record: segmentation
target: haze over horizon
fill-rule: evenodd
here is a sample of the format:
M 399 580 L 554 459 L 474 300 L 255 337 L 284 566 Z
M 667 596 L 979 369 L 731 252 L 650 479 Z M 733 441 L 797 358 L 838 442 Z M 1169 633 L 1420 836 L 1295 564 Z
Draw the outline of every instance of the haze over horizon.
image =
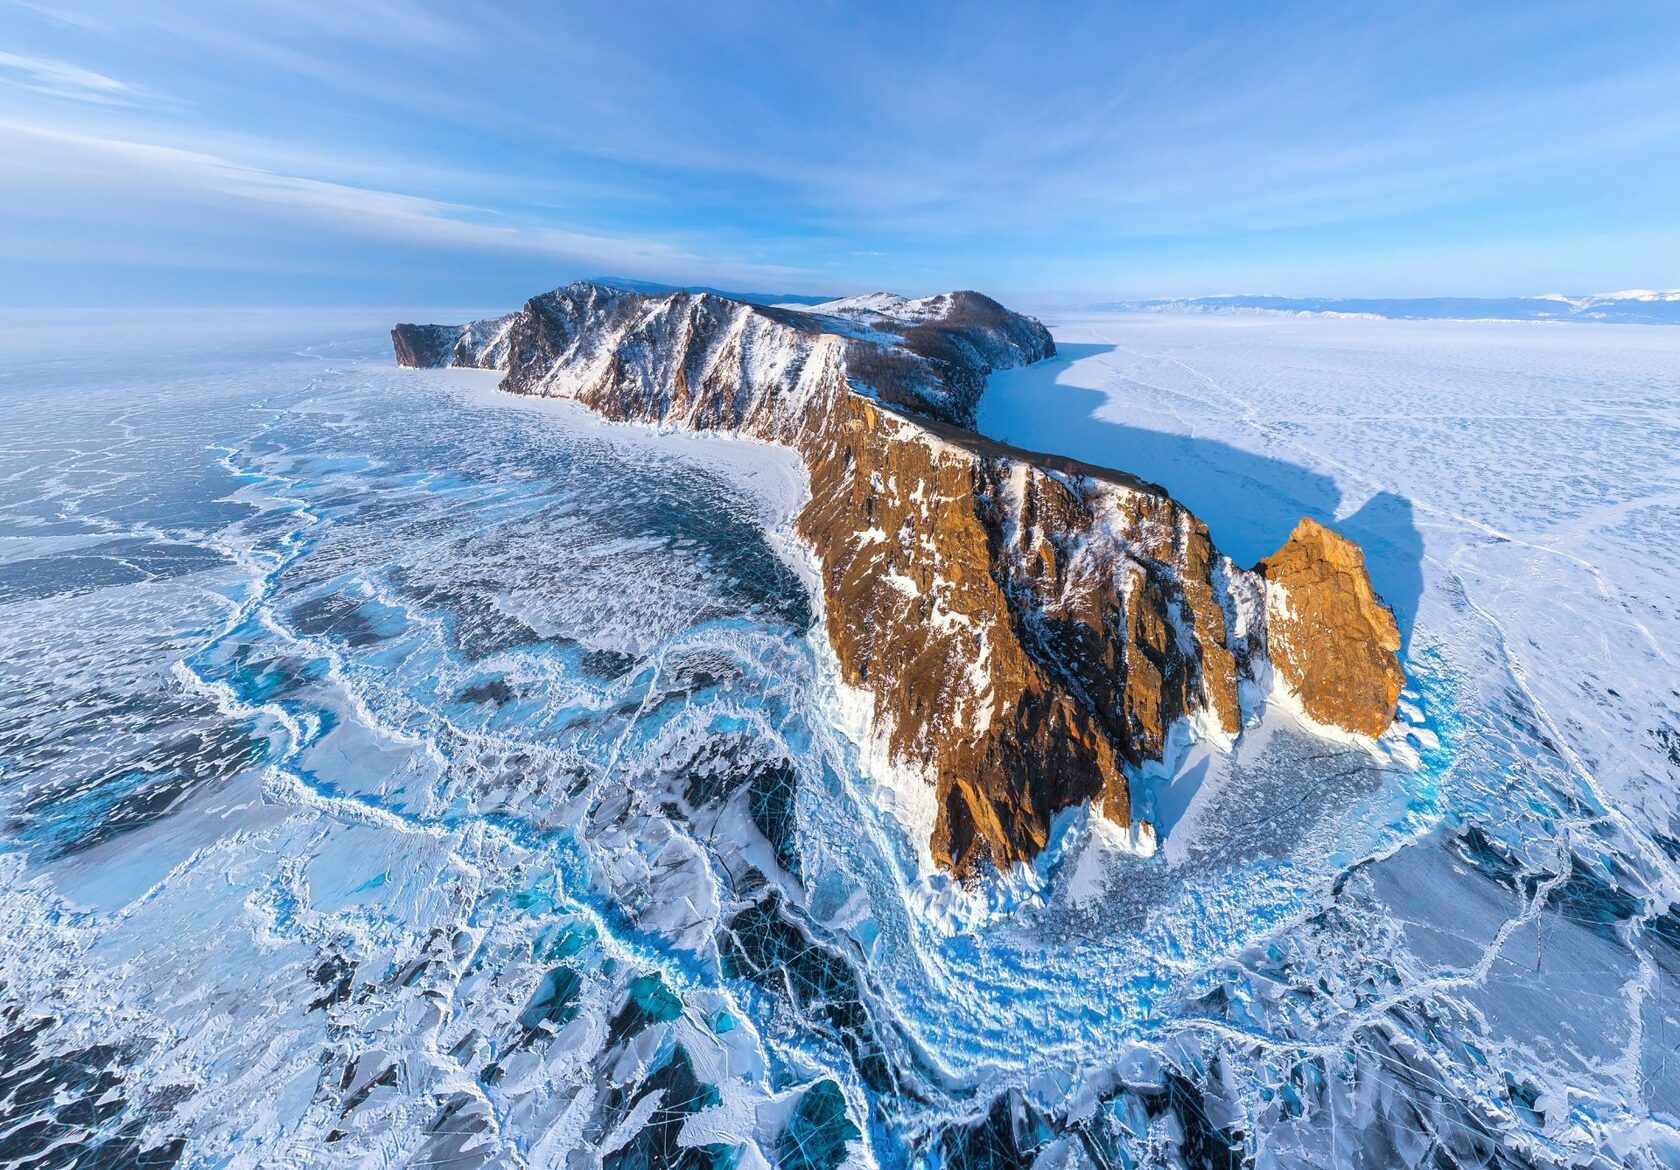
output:
M 1330 297 L 1507 296 L 1680 286 L 1673 192 L 1680 177 L 1680 8 L 1655 2 L 1621 5 L 1614 20 L 1580 4 L 1417 5 L 1375 15 L 1287 3 L 1237 20 L 1223 7 L 1093 6 L 1051 16 L 977 4 L 956 15 L 855 6 L 680 8 L 512 5 L 484 14 L 429 2 L 222 5 L 200 0 L 143 8 L 85 0 L 0 0 L 0 235 L 6 272 L 0 300 L 11 306 L 509 304 L 561 282 L 602 274 L 766 292 L 843 294 L 885 287 L 912 294 L 969 286 L 1027 304 L 1248 293 Z

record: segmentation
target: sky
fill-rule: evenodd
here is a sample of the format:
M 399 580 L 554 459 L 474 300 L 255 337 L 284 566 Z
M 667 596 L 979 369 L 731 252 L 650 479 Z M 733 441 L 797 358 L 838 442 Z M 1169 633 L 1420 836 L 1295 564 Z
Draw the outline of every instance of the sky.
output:
M 1680 287 L 1680 2 L 1519 2 L 1075 4 L 671 3 L 193 0 L 0 0 L 0 303 L 9 306 L 509 305 L 573 279 L 607 274 L 758 292 L 841 294 L 885 288 L 913 295 L 967 286 L 1030 305 L 1231 293 L 1338 296 L 1510 295 Z

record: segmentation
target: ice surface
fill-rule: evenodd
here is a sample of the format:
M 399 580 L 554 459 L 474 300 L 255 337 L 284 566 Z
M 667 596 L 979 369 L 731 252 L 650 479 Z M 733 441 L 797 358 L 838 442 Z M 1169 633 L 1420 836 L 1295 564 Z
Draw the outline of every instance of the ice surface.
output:
M 1379 750 L 1323 742 L 1274 710 L 1228 754 L 1193 747 L 1174 772 L 1139 778 L 1160 839 L 1152 850 L 1085 813 L 1067 815 L 1040 866 L 980 892 L 935 888 L 920 861 L 913 794 L 885 787 L 850 740 L 789 523 L 805 488 L 788 455 L 759 445 L 607 425 L 572 407 L 499 398 L 482 372 L 392 370 L 383 334 L 346 320 L 56 321 L 7 328 L 0 505 L 0 1161 L 20 1165 L 866 1166 L 1155 1165 L 1673 1165 L 1680 1156 L 1679 676 L 1675 670 L 1680 340 L 1659 329 L 1108 315 L 1051 320 L 1063 357 L 993 378 L 981 424 L 998 438 L 1126 468 L 1172 488 L 1244 565 L 1272 550 L 1304 513 L 1358 538 L 1401 621 L 1410 681 L 1399 728 Z

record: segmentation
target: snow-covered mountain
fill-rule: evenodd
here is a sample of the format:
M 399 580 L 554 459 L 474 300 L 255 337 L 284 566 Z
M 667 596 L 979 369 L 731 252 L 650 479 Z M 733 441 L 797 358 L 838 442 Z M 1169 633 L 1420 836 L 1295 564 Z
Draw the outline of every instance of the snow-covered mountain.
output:
M 1620 292 L 1579 296 L 1552 294 L 1529 297 L 1487 298 L 1449 297 L 1425 298 L 1301 298 L 1266 295 L 1242 295 L 1121 301 L 1089 306 L 1094 309 L 1166 313 L 1265 313 L 1291 315 L 1334 315 L 1423 320 L 1519 320 L 1630 324 L 1680 324 L 1680 291 L 1625 290 Z
M 1357 546 L 1306 520 L 1274 558 L 1246 570 L 1214 549 L 1205 525 L 1161 488 L 1125 473 L 994 443 L 971 429 L 988 373 L 1045 359 L 1055 348 L 1044 326 L 972 291 L 911 300 L 882 292 L 803 307 L 753 305 L 707 293 L 644 294 L 583 281 L 533 299 L 511 317 L 460 326 L 398 325 L 392 337 L 401 364 L 502 368 L 504 391 L 577 400 L 608 418 L 755 437 L 794 449 L 809 473 L 810 495 L 795 528 L 814 560 L 843 693 L 856 696 L 853 729 L 878 775 L 934 797 L 925 834 L 932 860 L 965 876 L 1030 860 L 1047 846 L 1056 813 L 1089 800 L 1117 825 L 1133 829 L 1129 779 L 1143 764 L 1169 759 L 1181 727 L 1196 737 L 1229 743 L 1252 719 L 1263 693 L 1281 687 L 1318 723 L 1374 738 L 1389 728 L 1402 683 L 1395 619 L 1373 593 Z
M 657 296 L 678 292 L 707 293 L 733 300 L 766 305 L 784 303 L 802 306 L 813 305 L 830 299 L 824 296 L 803 294 L 729 291 L 710 286 L 698 285 L 673 285 L 652 281 L 612 276 L 590 278 L 589 283 Z

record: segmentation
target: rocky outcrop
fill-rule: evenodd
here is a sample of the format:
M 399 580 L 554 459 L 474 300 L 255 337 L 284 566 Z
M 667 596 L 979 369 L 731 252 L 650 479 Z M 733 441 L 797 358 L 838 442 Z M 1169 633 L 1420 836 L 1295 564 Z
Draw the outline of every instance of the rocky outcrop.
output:
M 1281 682 L 1295 695 L 1305 713 L 1316 722 L 1375 737 L 1387 728 L 1405 680 L 1397 656 L 1401 641 L 1394 616 L 1373 591 L 1360 546 L 1310 519 L 1302 519 L 1285 544 L 1255 568 L 1266 581 L 1266 622 L 1271 663 Z
M 496 369 L 505 366 L 508 351 L 507 342 L 509 329 L 517 314 L 504 317 L 475 322 L 460 326 L 399 324 L 392 329 L 393 346 L 399 365 L 422 368 L 447 366 Z
M 1122 473 L 988 441 L 970 428 L 988 373 L 1051 356 L 1055 345 L 1041 325 L 971 291 L 912 301 L 882 293 L 800 309 L 752 306 L 708 294 L 645 295 L 583 282 L 534 299 L 509 319 L 460 327 L 400 326 L 392 333 L 400 364 L 497 366 L 510 392 L 573 398 L 614 419 L 738 433 L 793 447 L 807 465 L 812 494 L 795 523 L 819 570 L 828 637 L 844 684 L 865 698 L 869 716 L 864 745 L 880 765 L 914 772 L 934 787 L 938 812 L 929 843 L 934 860 L 964 876 L 1030 859 L 1046 845 L 1055 813 L 1089 800 L 1121 826 L 1132 820 L 1128 778 L 1142 762 L 1164 758 L 1174 724 L 1188 720 L 1203 736 L 1236 736 L 1257 699 L 1276 587 L 1297 600 L 1283 621 L 1292 655 L 1278 670 L 1298 696 L 1334 692 L 1339 717 L 1319 721 L 1377 735 L 1395 708 L 1386 680 L 1399 666 L 1371 622 L 1326 630 L 1313 622 L 1361 612 L 1338 576 L 1307 578 L 1285 559 L 1274 578 L 1238 568 L 1214 549 L 1204 525 L 1160 488 Z M 1343 650 L 1351 657 L 1331 675 L 1316 672 Z M 1364 598 L 1379 612 L 1353 549 Z
M 838 399 L 835 419 L 807 451 L 813 493 L 797 528 L 822 565 L 829 638 L 848 683 L 868 691 L 888 759 L 919 771 L 935 785 L 939 814 L 930 843 L 934 859 L 960 872 L 1029 859 L 1044 847 L 1055 812 L 1094 799 L 1121 826 L 1131 819 L 1127 768 L 1164 755 L 1170 725 L 1184 717 L 1209 719 L 1220 733 L 1240 729 L 1237 663 L 1249 646 L 1204 526 L 1159 489 L 1110 471 L 1036 455 L 901 416 L 854 394 Z

